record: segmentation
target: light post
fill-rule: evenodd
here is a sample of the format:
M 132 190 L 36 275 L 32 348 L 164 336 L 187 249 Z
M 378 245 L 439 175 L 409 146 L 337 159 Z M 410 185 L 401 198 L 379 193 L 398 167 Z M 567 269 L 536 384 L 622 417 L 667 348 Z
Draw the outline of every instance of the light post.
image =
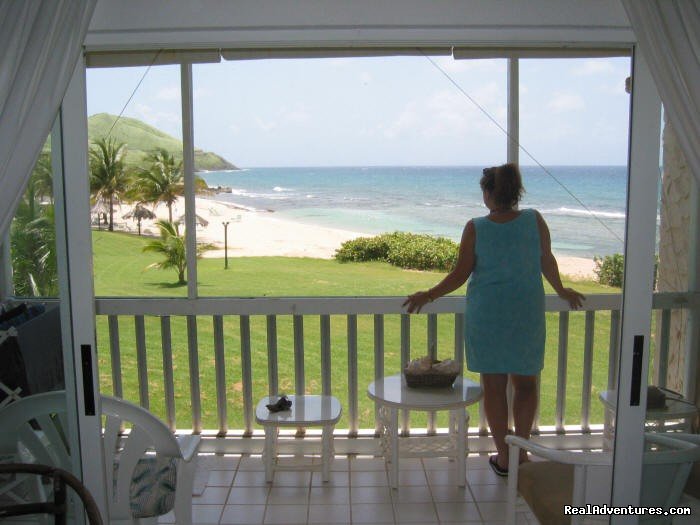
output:
M 231 222 L 227 221 L 222 222 L 222 223 L 224 227 L 224 234 L 225 256 L 225 269 L 228 269 L 228 251 L 227 234 L 228 225 Z

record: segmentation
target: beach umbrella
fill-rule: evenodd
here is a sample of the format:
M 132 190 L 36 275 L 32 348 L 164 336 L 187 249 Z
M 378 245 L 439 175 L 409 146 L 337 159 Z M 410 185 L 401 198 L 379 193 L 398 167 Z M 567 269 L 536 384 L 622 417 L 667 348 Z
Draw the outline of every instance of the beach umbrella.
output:
M 138 235 L 141 235 L 141 223 L 144 219 L 148 220 L 155 219 L 156 217 L 155 213 L 147 208 L 140 204 L 137 204 L 132 210 L 124 215 L 123 216 L 124 219 L 128 219 L 132 218 L 137 221 L 138 229 Z
M 208 221 L 197 214 L 195 215 L 196 219 L 195 221 L 197 225 L 204 227 L 208 226 Z M 185 222 L 185 216 L 184 214 L 179 217 L 177 224 L 184 224 Z
M 107 203 L 105 203 L 102 197 L 98 197 L 95 202 L 91 209 L 91 214 L 97 215 L 98 228 L 101 229 L 102 222 L 102 218 L 105 217 L 105 225 L 107 221 L 106 217 L 109 212 L 109 207 Z

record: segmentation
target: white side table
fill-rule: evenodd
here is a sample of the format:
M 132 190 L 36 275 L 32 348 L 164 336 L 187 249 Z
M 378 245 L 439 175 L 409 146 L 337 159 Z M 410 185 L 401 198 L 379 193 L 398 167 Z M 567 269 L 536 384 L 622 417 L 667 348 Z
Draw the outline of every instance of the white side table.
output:
M 684 400 L 679 400 L 672 397 L 667 397 L 665 408 L 646 410 L 645 421 L 645 426 L 649 426 L 648 430 L 661 432 L 680 429 L 685 432 L 691 432 L 692 421 L 698 412 L 698 407 Z M 600 392 L 599 397 L 605 408 L 610 418 L 610 427 L 605 429 L 604 434 L 604 443 L 606 447 L 611 449 L 614 435 L 614 429 L 617 395 L 617 391 L 612 390 Z
M 379 404 L 380 418 L 383 428 L 382 436 L 385 459 L 391 464 L 390 479 L 393 488 L 398 488 L 399 456 L 409 457 L 444 456 L 453 457 L 456 461 L 459 484 L 464 487 L 466 480 L 467 429 L 469 415 L 464 408 L 479 401 L 482 396 L 482 390 L 479 384 L 459 376 L 451 387 L 443 388 L 408 388 L 402 374 L 395 374 L 373 382 L 368 386 L 368 396 Z M 398 412 L 404 410 L 432 411 L 447 410 L 451 411 L 451 435 L 447 439 L 447 443 L 440 443 L 440 436 L 430 436 L 422 440 L 418 438 L 408 438 L 406 445 L 412 440 L 420 443 L 416 450 L 412 450 L 407 446 L 399 450 L 399 435 Z M 452 432 L 452 428 L 456 423 L 456 432 Z
M 330 466 L 334 454 L 333 439 L 333 430 L 342 413 L 340 402 L 334 396 L 308 395 L 288 395 L 288 399 L 293 403 L 289 411 L 270 412 L 265 405 L 277 402 L 279 397 L 265 397 L 258 404 L 256 408 L 256 421 L 264 427 L 265 435 L 265 441 L 263 455 L 267 482 L 272 482 L 274 470 L 317 470 L 316 466 L 300 467 L 278 465 L 277 460 L 277 438 L 279 427 L 303 427 L 322 426 L 322 463 L 321 467 L 323 482 L 328 481 Z

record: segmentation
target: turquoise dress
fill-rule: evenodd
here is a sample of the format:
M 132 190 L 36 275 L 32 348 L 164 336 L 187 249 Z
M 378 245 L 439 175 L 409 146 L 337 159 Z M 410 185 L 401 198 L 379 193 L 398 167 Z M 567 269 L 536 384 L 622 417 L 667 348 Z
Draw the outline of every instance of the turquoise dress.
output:
M 465 337 L 467 367 L 471 371 L 482 373 L 505 373 L 525 375 L 537 375 L 544 365 L 545 326 L 544 293 L 541 271 L 541 245 L 535 210 L 524 209 L 517 217 L 506 223 L 496 223 L 485 217 L 473 219 L 476 234 L 475 249 L 475 265 L 468 283 L 466 298 Z

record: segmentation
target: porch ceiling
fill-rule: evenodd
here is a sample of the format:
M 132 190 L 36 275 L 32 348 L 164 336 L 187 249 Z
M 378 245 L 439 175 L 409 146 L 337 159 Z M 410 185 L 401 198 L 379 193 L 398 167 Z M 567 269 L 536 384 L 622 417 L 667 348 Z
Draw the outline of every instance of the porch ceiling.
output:
M 86 39 L 87 51 L 130 49 L 226 47 L 254 47 L 390 45 L 498 44 L 533 45 L 629 44 L 635 40 L 623 8 L 618 0 L 591 2 L 572 0 L 533 0 L 526 3 L 512 0 L 495 3 L 487 0 L 438 0 L 431 2 L 396 0 L 342 2 L 306 0 L 291 1 L 245 0 L 234 1 L 206 0 L 194 3 L 186 0 L 156 0 L 146 3 L 135 0 L 126 0 L 117 3 L 99 0 Z

